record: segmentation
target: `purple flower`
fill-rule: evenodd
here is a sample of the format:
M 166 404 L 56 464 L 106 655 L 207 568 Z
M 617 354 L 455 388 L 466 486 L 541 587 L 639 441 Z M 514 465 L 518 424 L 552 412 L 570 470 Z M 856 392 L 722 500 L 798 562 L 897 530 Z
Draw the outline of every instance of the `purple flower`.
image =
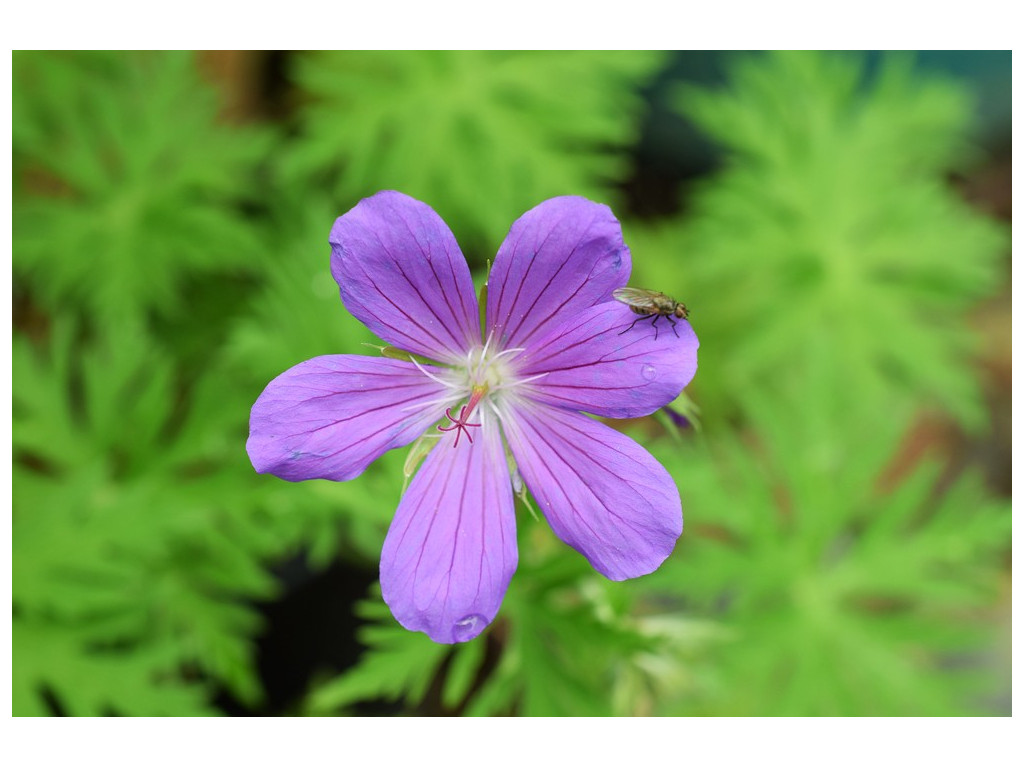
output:
M 489 277 L 484 330 L 468 266 L 450 230 L 429 206 L 400 193 L 385 191 L 366 199 L 336 221 L 331 232 L 332 270 L 346 308 L 389 345 L 436 362 L 343 355 L 320 356 L 289 369 L 271 382 L 253 406 L 247 449 L 255 470 L 293 481 L 317 478 L 349 481 L 385 452 L 423 437 L 434 443 L 399 504 L 383 547 L 379 572 L 383 596 L 399 623 L 445 644 L 476 637 L 495 617 L 518 560 L 512 483 L 524 480 L 555 533 L 609 579 L 622 580 L 650 573 L 670 554 L 682 530 L 681 500 L 669 473 L 638 443 L 580 412 L 616 419 L 648 415 L 675 399 L 696 373 L 698 340 L 688 322 L 678 322 L 677 334 L 655 334 L 646 322 L 625 330 L 636 318 L 627 306 L 612 299 L 612 290 L 626 285 L 632 265 L 617 221 L 608 208 L 579 197 L 552 198 L 516 220 L 497 254 Z

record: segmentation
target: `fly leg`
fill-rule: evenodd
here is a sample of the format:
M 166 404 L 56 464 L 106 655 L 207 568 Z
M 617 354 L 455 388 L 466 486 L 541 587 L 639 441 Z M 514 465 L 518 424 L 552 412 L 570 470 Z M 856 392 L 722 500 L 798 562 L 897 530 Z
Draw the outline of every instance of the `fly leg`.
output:
M 676 330 L 676 326 L 677 324 L 675 320 L 670 316 L 668 316 L 668 319 L 671 324 L 673 331 L 677 338 L 679 338 L 678 333 Z
M 657 341 L 658 335 L 658 330 L 656 324 L 658 320 L 661 316 L 660 314 L 654 314 L 654 318 L 652 322 L 652 326 L 655 330 L 655 341 Z
M 622 335 L 632 329 L 633 327 L 639 320 L 646 319 L 646 315 L 641 315 L 643 316 L 638 316 L 628 328 L 618 334 L 618 335 Z

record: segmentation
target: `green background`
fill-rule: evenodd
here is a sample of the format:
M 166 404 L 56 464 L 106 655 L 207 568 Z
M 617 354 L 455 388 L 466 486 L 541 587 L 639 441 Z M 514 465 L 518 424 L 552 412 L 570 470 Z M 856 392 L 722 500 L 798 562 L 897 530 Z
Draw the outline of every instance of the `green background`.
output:
M 705 53 L 695 52 L 15 53 L 13 57 L 13 706 L 15 715 L 417 714 L 422 715 L 984 715 L 1010 712 L 1009 249 L 1009 53 Z M 292 484 L 253 472 L 244 450 L 249 408 L 271 377 L 316 354 L 359 353 L 372 336 L 344 310 L 329 271 L 327 234 L 336 217 L 379 189 L 398 189 L 430 204 L 452 228 L 479 280 L 512 221 L 548 196 L 580 194 L 613 207 L 633 253 L 633 285 L 659 289 L 688 303 L 701 344 L 698 374 L 677 406 L 695 425 L 680 431 L 658 417 L 614 424 L 642 442 L 673 474 L 682 496 L 686 529 L 671 559 L 649 578 L 607 582 L 525 510 L 519 510 L 520 566 L 495 624 L 471 644 L 442 647 L 397 625 L 378 596 L 376 560 L 402 487 L 405 451 L 389 453 L 353 482 Z

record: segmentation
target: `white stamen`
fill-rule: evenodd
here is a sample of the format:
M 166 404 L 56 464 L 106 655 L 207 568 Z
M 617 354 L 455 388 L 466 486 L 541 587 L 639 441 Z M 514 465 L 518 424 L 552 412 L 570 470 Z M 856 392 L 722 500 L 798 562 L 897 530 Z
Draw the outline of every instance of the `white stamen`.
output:
M 499 422 L 503 420 L 500 413 L 495 402 L 491 399 L 487 399 L 485 402 L 490 408 Z
M 521 348 L 510 348 L 498 353 L 494 357 L 494 361 L 505 355 L 512 353 L 517 353 L 525 351 L 526 348 L 519 347 Z
M 453 405 L 463 398 L 468 396 L 468 393 L 463 393 L 456 397 L 449 395 L 445 397 L 425 401 L 421 401 L 404 407 L 400 409 L 402 412 L 416 410 L 422 410 L 437 405 Z
M 418 363 L 414 358 L 410 358 L 410 360 L 421 373 L 437 383 L 447 388 L 451 388 L 453 386 L 448 382 L 446 382 L 429 372 Z
M 493 337 L 494 328 L 492 328 L 488 335 L 483 348 L 481 352 L 480 359 L 482 360 L 486 358 L 487 351 Z
M 507 415 L 503 415 L 502 411 L 505 404 L 503 403 L 499 404 L 496 400 L 490 399 L 487 401 L 498 420 L 504 424 L 509 423 Z
M 509 387 L 520 386 L 544 377 L 548 375 L 548 372 L 544 372 L 539 374 L 526 378 L 500 384 L 492 387 L 491 391 L 496 392 Z

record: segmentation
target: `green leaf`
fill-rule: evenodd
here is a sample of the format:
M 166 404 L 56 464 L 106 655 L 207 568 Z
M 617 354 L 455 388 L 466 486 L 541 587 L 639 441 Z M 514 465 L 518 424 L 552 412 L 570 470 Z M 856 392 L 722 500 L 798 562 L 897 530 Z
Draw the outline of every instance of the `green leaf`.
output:
M 669 713 L 735 715 L 949 715 L 986 714 L 980 702 L 999 691 L 999 678 L 983 657 L 993 649 L 994 633 L 990 617 L 999 593 L 999 559 L 1010 550 L 1009 503 L 991 500 L 975 477 L 964 476 L 942 494 L 937 487 L 941 467 L 929 459 L 892 489 L 879 485 L 895 449 L 898 430 L 865 418 L 863 409 L 834 407 L 831 417 L 817 409 L 833 390 L 811 378 L 801 399 L 747 398 L 747 407 L 758 427 L 757 436 L 716 433 L 713 445 L 656 444 L 655 454 L 678 480 L 688 518 L 687 528 L 672 558 L 648 580 L 653 588 L 677 585 L 690 596 L 692 609 L 727 626 L 733 639 L 718 646 L 712 656 L 717 680 Z M 821 368 L 838 373 L 831 362 Z
M 369 647 L 355 668 L 321 686 L 309 696 L 308 705 L 312 712 L 321 714 L 350 706 L 362 700 L 381 698 L 395 699 L 404 696 L 414 705 L 422 698 L 437 668 L 448 652 L 448 647 L 434 643 L 424 635 L 407 631 L 392 620 L 383 602 L 378 599 L 362 603 L 363 617 L 374 619 L 381 623 L 363 630 L 362 639 Z
M 532 520 L 520 522 L 521 562 L 495 623 L 471 642 L 447 647 L 399 627 L 377 595 L 362 603 L 360 613 L 373 622 L 360 635 L 367 649 L 357 666 L 317 688 L 306 701 L 312 713 L 334 712 L 379 698 L 403 700 L 407 710 L 420 705 L 428 688 L 438 681 L 442 706 L 471 716 L 520 714 L 525 716 L 650 714 L 666 699 L 689 696 L 706 684 L 696 670 L 708 649 L 721 641 L 721 631 L 713 622 L 689 620 L 663 608 L 667 592 L 608 582 L 592 572 L 582 557 L 555 543 L 554 536 Z
M 458 646 L 454 649 L 442 693 L 442 704 L 449 709 L 455 709 L 467 696 L 480 670 L 480 666 L 484 657 L 485 644 L 481 642 L 469 642 Z
M 246 273 L 262 248 L 255 228 L 242 212 L 242 205 L 253 201 L 257 165 L 269 145 L 264 131 L 219 124 L 217 94 L 197 76 L 192 55 L 170 52 L 155 53 L 19 52 L 14 55 L 14 272 L 29 282 L 33 295 L 51 312 L 65 311 L 68 304 L 79 309 L 103 329 L 142 323 L 150 311 L 179 316 L 188 307 L 186 277 Z
M 687 302 L 703 348 L 696 385 L 706 414 L 726 414 L 737 406 L 730 394 L 756 388 L 791 391 L 799 387 L 813 351 L 808 342 L 814 334 L 826 335 L 849 388 L 876 391 L 894 411 L 906 413 L 924 402 L 949 410 L 963 425 L 978 428 L 984 419 L 974 373 L 966 362 L 978 345 L 965 324 L 967 308 L 996 289 L 1008 241 L 1003 228 L 968 208 L 946 181 L 947 174 L 975 156 L 967 142 L 968 92 L 953 81 L 918 74 L 906 59 L 887 58 L 872 76 L 857 54 L 782 52 L 737 58 L 727 89 L 680 88 L 678 108 L 725 149 L 725 168 L 697 188 L 686 224 L 670 223 L 653 232 L 626 231 L 635 256 L 635 282 L 673 292 Z
M 289 159 L 292 175 L 326 177 L 339 194 L 354 202 L 381 189 L 397 189 L 431 204 L 453 229 L 463 246 L 495 248 L 515 218 L 548 197 L 572 193 L 605 200 L 612 184 L 624 178 L 628 167 L 623 149 L 637 138 L 642 104 L 638 92 L 659 70 L 665 55 L 656 52 L 364 51 L 307 54 L 294 72 L 297 83 L 312 97 L 302 116 L 303 139 Z
M 252 663 L 251 637 L 260 629 L 255 611 L 243 601 L 272 597 L 277 586 L 264 569 L 263 559 L 289 545 L 278 531 L 267 540 L 251 518 L 256 507 L 251 469 L 244 464 L 240 435 L 232 446 L 225 438 L 245 418 L 246 408 L 226 409 L 223 397 L 217 398 L 217 411 L 209 408 L 207 381 L 223 383 L 216 375 L 196 383 L 184 409 L 178 399 L 174 361 L 130 333 L 103 343 L 74 343 L 69 320 L 55 323 L 51 343 L 35 350 L 23 336 L 15 336 L 13 514 L 13 596 L 15 615 L 24 622 L 26 637 L 50 636 L 17 644 L 15 663 L 24 681 L 16 694 L 17 710 L 39 709 L 44 691 L 73 714 L 101 714 L 109 709 L 125 715 L 171 714 L 186 700 L 204 701 L 213 680 L 228 688 L 241 700 L 253 702 L 261 695 Z M 123 680 L 125 693 L 109 683 L 111 679 Z M 55 665 L 51 652 L 66 655 Z M 176 691 L 183 686 L 191 690 L 185 698 Z
M 72 716 L 131 715 L 162 716 L 208 716 L 218 714 L 206 702 L 207 688 L 197 681 L 184 681 L 176 671 L 174 649 L 168 642 L 139 648 L 119 648 L 108 650 L 90 650 L 88 642 L 72 628 L 29 620 L 16 616 L 12 625 L 13 687 L 13 715 L 18 716 L 37 716 L 54 714 L 46 703 L 45 694 L 56 694 L 62 713 Z

